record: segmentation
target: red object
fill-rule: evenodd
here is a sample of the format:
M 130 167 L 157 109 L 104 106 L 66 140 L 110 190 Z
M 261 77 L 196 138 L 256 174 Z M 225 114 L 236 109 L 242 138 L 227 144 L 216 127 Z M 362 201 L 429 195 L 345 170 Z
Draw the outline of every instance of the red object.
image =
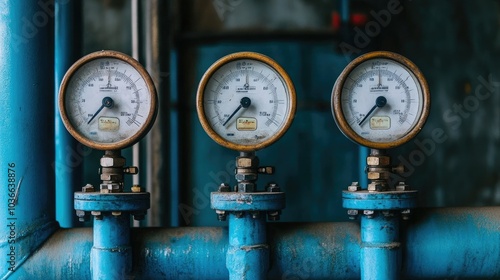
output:
M 352 24 L 352 25 L 357 26 L 364 26 L 368 20 L 368 18 L 366 14 L 360 13 L 354 13 L 350 15 L 350 20 Z
M 340 15 L 337 11 L 333 11 L 331 15 L 331 26 L 334 31 L 336 31 L 340 28 L 341 24 L 341 19 Z

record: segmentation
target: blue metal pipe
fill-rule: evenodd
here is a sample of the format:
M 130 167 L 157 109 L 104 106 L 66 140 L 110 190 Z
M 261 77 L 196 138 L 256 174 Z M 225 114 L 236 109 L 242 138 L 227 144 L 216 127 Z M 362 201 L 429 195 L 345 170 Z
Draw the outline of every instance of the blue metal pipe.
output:
M 83 161 L 85 156 L 90 153 L 90 149 L 85 147 L 77 142 L 68 132 L 62 122 L 59 112 L 57 99 L 59 87 L 63 77 L 68 69 L 76 60 L 78 53 L 74 37 L 80 34 L 74 30 L 79 26 L 75 14 L 79 11 L 75 0 L 55 0 L 55 96 L 55 161 L 54 166 L 56 173 L 56 219 L 59 223 L 61 227 L 72 227 L 76 225 L 77 219 L 73 207 L 73 193 L 82 187 L 82 172 Z
M 391 211 L 386 211 L 386 216 L 379 212 L 372 216 L 361 215 L 361 253 L 360 257 L 361 261 L 360 267 L 361 271 L 361 279 L 368 280 L 374 280 L 378 279 L 383 280 L 400 279 L 400 262 L 399 257 L 401 244 L 399 241 L 399 215 L 395 216 Z
M 483 208 L 418 209 L 411 220 L 402 222 L 400 235 L 401 241 L 402 268 L 401 279 L 452 278 L 482 278 L 500 279 L 500 216 L 498 207 Z M 269 244 L 270 268 L 267 279 L 359 279 L 361 274 L 360 267 L 360 252 L 362 247 L 359 224 L 355 223 L 277 223 L 268 225 L 267 239 Z M 226 258 L 228 234 L 228 228 L 207 228 L 174 228 L 170 229 L 140 228 L 131 230 L 131 243 L 133 255 L 132 268 L 132 275 L 139 279 L 227 279 Z M 70 229 L 58 231 L 30 258 L 14 273 L 13 278 L 28 279 L 90 279 L 89 265 L 90 261 L 89 251 L 92 246 L 92 231 L 88 229 Z
M 2 116 L 0 120 L 0 203 L 0 265 L 0 279 L 5 279 L 23 264 L 37 248 L 57 229 L 54 207 L 54 171 L 51 165 L 54 161 L 53 134 L 54 106 L 53 91 L 54 87 L 53 24 L 53 5 L 50 1 L 30 0 L 23 1 L 11 0 L 2 0 L 0 4 L 0 52 L 0 100 Z
M 229 272 L 229 279 L 233 280 L 244 279 L 266 279 L 267 272 L 269 268 L 269 246 L 266 242 L 266 219 L 265 212 L 261 213 L 255 218 L 248 212 L 242 212 L 238 215 L 233 212 L 229 214 L 228 228 L 229 226 L 229 247 L 227 251 L 226 266 Z
M 132 260 L 132 253 L 130 245 L 130 215 L 125 213 L 121 213 L 115 216 L 108 212 L 100 216 L 94 218 L 93 233 L 93 238 L 94 242 L 91 252 L 91 261 L 92 279 L 127 279 L 131 276 Z

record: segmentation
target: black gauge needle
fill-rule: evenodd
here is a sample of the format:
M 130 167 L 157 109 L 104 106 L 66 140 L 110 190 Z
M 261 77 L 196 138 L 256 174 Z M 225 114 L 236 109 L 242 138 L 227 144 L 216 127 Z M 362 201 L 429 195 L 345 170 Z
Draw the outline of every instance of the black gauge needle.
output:
M 99 114 L 102 109 L 106 107 L 107 108 L 112 108 L 114 106 L 114 102 L 112 98 L 108 97 L 104 97 L 102 101 L 102 104 L 100 108 L 94 113 L 92 117 L 88 122 L 87 124 L 91 124 L 89 123 Z
M 365 116 L 358 124 L 360 127 L 366 119 L 371 115 L 376 108 L 381 108 L 385 106 L 387 102 L 386 98 L 384 96 L 380 96 L 376 98 L 376 103 Z
M 249 88 L 249 80 L 248 71 L 246 74 L 246 81 L 244 85 L 245 90 L 248 90 Z
M 251 101 L 250 98 L 246 97 L 244 97 L 240 100 L 240 104 L 236 109 L 228 118 L 224 123 L 223 126 L 225 126 L 232 118 L 241 108 L 247 108 L 251 105 Z

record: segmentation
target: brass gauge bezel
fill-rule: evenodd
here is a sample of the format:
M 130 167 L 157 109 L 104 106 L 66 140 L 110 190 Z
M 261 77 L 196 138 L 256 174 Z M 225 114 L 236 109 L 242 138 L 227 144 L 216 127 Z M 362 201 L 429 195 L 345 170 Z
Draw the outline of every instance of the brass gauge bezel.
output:
M 387 149 L 396 147 L 408 142 L 418 134 L 423 127 L 426 121 L 430 111 L 430 94 L 427 82 L 422 73 L 414 63 L 402 55 L 387 51 L 375 51 L 363 55 L 355 59 L 346 66 L 336 81 L 332 93 L 332 112 L 337 125 L 344 135 L 353 141 L 363 146 L 375 149 Z M 374 142 L 362 137 L 351 128 L 346 119 L 342 107 L 342 92 L 345 83 L 353 70 L 357 68 L 361 64 L 372 59 L 378 59 L 380 58 L 392 60 L 406 67 L 416 78 L 418 84 L 421 88 L 422 92 L 422 110 L 415 125 L 402 137 L 388 142 Z
M 283 136 L 290 126 L 294 117 L 296 109 L 296 93 L 292 82 L 289 76 L 279 64 L 268 56 L 254 52 L 238 52 L 224 56 L 211 65 L 202 77 L 197 90 L 196 103 L 197 112 L 199 120 L 203 128 L 209 136 L 211 138 L 220 145 L 233 150 L 245 152 L 253 152 L 265 148 L 273 143 Z M 283 124 L 275 134 L 262 142 L 255 144 L 246 145 L 232 142 L 219 135 L 212 127 L 206 116 L 204 100 L 206 86 L 214 74 L 222 67 L 226 64 L 237 60 L 254 60 L 263 63 L 274 70 L 284 82 L 288 95 L 290 105 L 288 108 Z
M 156 89 L 153 81 L 146 69 L 137 61 L 133 58 L 123 53 L 110 50 L 104 50 L 91 53 L 81 58 L 72 65 L 66 73 L 60 85 L 58 101 L 59 109 L 62 121 L 69 133 L 79 142 L 91 148 L 99 150 L 119 150 L 131 146 L 141 140 L 149 131 L 153 125 L 158 111 L 158 99 Z M 132 66 L 140 75 L 146 85 L 150 100 L 150 108 L 147 116 L 144 122 L 136 133 L 120 141 L 112 143 L 103 143 L 92 140 L 79 133 L 69 117 L 65 103 L 68 92 L 68 87 L 78 70 L 89 62 L 100 59 L 105 59 L 107 58 L 118 59 Z

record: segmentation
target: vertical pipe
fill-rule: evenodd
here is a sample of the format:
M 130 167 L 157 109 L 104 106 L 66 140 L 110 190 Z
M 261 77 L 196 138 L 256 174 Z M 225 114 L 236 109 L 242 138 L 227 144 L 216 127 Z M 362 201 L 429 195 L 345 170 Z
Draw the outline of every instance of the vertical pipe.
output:
M 4 279 L 15 270 L 56 230 L 55 211 L 54 170 L 52 166 L 54 159 L 54 127 L 54 101 L 53 97 L 54 85 L 53 27 L 54 7 L 53 2 L 36 0 L 2 0 L 0 4 L 0 52 L 0 102 L 1 106 L 0 131 L 0 222 L 0 279 Z
M 262 213 L 254 219 L 250 213 L 242 212 L 237 214 L 233 213 L 229 213 L 229 247 L 227 252 L 226 263 L 229 273 L 229 279 L 233 280 L 252 279 L 265 279 L 269 268 L 269 247 L 266 243 L 266 216 Z
M 130 220 L 130 215 L 125 213 L 115 216 L 108 212 L 94 219 L 93 238 L 94 242 L 91 251 L 92 279 L 130 279 L 132 267 L 132 251 L 130 245 L 130 230 L 129 226 Z
M 79 11 L 75 0 L 56 0 L 55 5 L 55 93 L 56 98 L 55 119 L 55 160 L 54 167 L 56 171 L 56 219 L 59 223 L 61 227 L 67 228 L 75 226 L 76 222 L 76 218 L 73 207 L 73 193 L 79 188 L 81 188 L 82 178 L 81 179 L 83 159 L 91 151 L 77 142 L 67 131 L 62 122 L 57 105 L 58 90 L 63 77 L 68 69 L 76 59 L 79 53 L 75 38 L 75 34 L 80 34 L 77 30 L 79 25 L 76 15 Z
M 400 252 L 399 233 L 399 217 L 389 212 L 385 215 L 378 213 L 372 216 L 361 215 L 361 250 L 360 261 L 361 279 L 366 280 L 388 280 L 399 279 L 400 269 L 400 263 L 399 256 Z
M 144 9 L 145 13 L 144 18 L 144 43 L 146 68 L 154 80 L 157 89 L 159 105 L 158 116 L 155 123 L 147 137 L 147 155 L 148 171 L 146 179 L 148 191 L 152 193 L 151 202 L 151 208 L 148 215 L 148 221 L 150 226 L 172 226 L 178 224 L 172 223 L 170 216 L 178 214 L 178 197 L 170 195 L 170 190 L 179 186 L 170 184 L 176 174 L 172 173 L 170 161 L 171 156 L 170 151 L 170 112 L 172 107 L 170 103 L 170 84 L 171 74 L 169 70 L 170 66 L 170 21 L 172 17 L 170 15 L 170 1 L 160 0 L 152 0 L 150 1 L 144 1 Z

